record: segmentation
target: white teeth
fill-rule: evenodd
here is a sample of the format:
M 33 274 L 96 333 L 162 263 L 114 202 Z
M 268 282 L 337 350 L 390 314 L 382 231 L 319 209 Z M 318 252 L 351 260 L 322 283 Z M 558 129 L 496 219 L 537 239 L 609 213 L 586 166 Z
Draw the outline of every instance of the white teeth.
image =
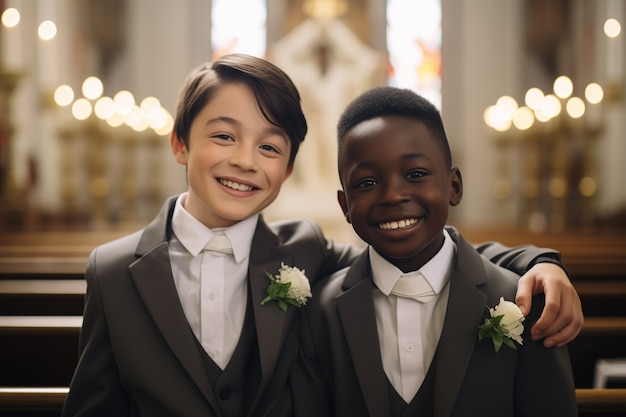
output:
M 394 230 L 408 227 L 418 222 L 416 218 L 412 218 L 410 219 L 404 219 L 404 220 L 388 222 L 379 224 L 379 228 L 385 230 Z
M 252 191 L 254 188 L 248 185 L 242 184 L 228 180 L 220 179 L 219 182 L 223 185 L 238 191 Z

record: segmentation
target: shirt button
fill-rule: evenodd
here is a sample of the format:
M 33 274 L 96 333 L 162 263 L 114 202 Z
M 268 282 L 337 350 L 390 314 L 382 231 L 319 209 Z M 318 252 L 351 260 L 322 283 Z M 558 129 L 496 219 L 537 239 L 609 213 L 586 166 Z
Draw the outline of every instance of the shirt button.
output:
M 211 358 L 215 358 L 216 356 L 216 351 L 214 350 L 210 350 L 207 352 L 208 354 Z
M 411 343 L 410 343 L 406 345 L 406 348 L 407 352 L 411 353 L 412 352 L 415 350 L 415 345 Z
M 216 295 L 216 293 L 212 290 L 210 290 L 207 294 L 208 299 L 213 300 L 215 299 Z

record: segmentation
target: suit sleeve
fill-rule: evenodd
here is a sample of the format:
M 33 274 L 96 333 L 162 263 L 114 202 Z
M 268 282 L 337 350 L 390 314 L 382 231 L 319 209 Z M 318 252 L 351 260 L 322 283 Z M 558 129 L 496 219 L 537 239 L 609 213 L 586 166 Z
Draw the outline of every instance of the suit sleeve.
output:
M 322 277 L 329 276 L 342 269 L 351 265 L 355 258 L 362 253 L 364 249 L 355 245 L 339 244 L 325 237 L 322 230 L 319 225 L 312 223 L 314 224 L 313 229 L 319 242 L 320 242 L 324 252 L 322 264 L 318 274 L 314 279 L 315 281 Z
M 524 245 L 511 248 L 497 242 L 488 242 L 476 245 L 476 249 L 493 263 L 521 275 L 525 274 L 529 269 L 537 263 L 544 262 L 548 262 L 556 264 L 565 270 L 565 268 L 561 261 L 560 253 L 554 250 L 545 248 L 541 248 L 531 245 Z
M 121 385 L 118 372 L 111 345 L 106 323 L 100 300 L 96 266 L 97 248 L 90 256 L 85 277 L 87 284 L 83 322 L 79 342 L 79 360 L 70 385 L 70 390 L 63 409 L 62 416 L 67 417 L 91 416 L 96 417 L 111 416 L 120 417 L 130 415 L 130 401 L 128 395 Z

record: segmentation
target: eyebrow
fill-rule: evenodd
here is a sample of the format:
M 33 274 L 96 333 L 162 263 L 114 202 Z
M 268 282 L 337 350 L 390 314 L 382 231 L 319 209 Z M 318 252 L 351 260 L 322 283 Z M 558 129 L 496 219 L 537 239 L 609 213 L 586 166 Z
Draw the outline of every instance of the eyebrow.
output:
M 241 127 L 241 123 L 235 119 L 225 116 L 217 116 L 219 117 L 212 118 L 206 121 L 205 126 L 205 127 L 215 123 L 222 122 L 235 125 L 239 127 L 240 125 Z
M 204 126 L 206 127 L 212 124 L 222 122 L 233 125 L 237 127 L 242 127 L 242 123 L 234 118 L 226 116 L 217 116 L 219 117 L 212 118 L 207 121 Z M 288 144 L 290 142 L 286 133 L 283 129 L 277 126 L 273 125 L 263 130 L 265 135 L 274 135 L 282 137 Z
M 401 155 L 400 159 L 404 160 L 408 160 L 420 158 L 431 160 L 434 159 L 425 153 L 409 153 L 411 154 L 407 154 Z M 369 168 L 369 167 L 374 164 L 372 162 L 368 160 L 369 161 L 364 161 L 357 164 L 356 163 L 355 169 L 365 168 Z

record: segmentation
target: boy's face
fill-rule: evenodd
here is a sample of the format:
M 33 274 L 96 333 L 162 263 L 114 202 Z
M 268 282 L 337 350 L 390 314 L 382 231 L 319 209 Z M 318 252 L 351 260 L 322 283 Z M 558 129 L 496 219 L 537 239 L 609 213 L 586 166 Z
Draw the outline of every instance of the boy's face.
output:
M 412 118 L 397 116 L 384 116 L 361 122 L 346 133 L 342 147 L 340 174 L 345 191 L 338 191 L 338 199 L 347 220 L 362 239 L 371 245 L 384 257 L 405 272 L 419 269 L 439 251 L 443 242 L 443 228 L 447 221 L 449 205 L 456 205 L 460 202 L 462 193 L 462 181 L 458 169 L 448 169 L 443 152 L 428 128 L 422 122 Z
M 188 149 L 173 133 L 170 139 L 173 152 L 178 162 L 187 166 L 189 194 L 184 204 L 186 210 L 208 227 L 227 227 L 261 211 L 275 200 L 283 183 L 291 173 L 291 168 L 288 164 L 291 144 L 283 131 L 266 120 L 262 114 L 252 93 L 244 83 L 229 83 L 220 88 L 207 105 L 198 113 L 191 126 Z

